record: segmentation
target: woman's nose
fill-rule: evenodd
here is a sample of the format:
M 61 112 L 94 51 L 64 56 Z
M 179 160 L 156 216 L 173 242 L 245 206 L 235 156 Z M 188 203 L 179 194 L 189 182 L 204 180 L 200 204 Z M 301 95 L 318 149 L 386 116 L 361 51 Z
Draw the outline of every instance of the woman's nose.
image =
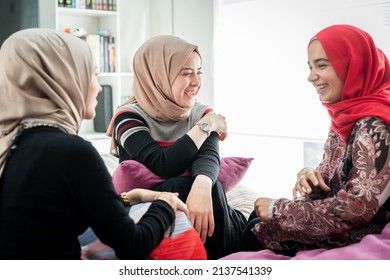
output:
M 307 79 L 308 79 L 308 81 L 312 83 L 313 82 L 318 79 L 318 74 L 317 74 L 313 71 L 311 71 Z
M 201 78 L 197 75 L 193 75 L 193 77 L 191 81 L 191 85 L 194 86 L 199 86 L 201 82 L 200 79 Z

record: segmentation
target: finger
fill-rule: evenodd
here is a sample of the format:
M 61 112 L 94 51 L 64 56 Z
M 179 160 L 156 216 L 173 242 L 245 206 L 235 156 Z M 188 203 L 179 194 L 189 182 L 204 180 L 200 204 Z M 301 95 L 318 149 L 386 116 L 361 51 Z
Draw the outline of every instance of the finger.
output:
M 212 213 L 209 215 L 208 222 L 208 235 L 210 238 L 213 234 L 215 229 L 214 217 Z
M 179 199 L 178 198 L 177 209 L 185 213 L 186 216 L 189 217 L 189 212 L 187 208 L 186 204 Z
M 304 197 L 305 196 L 308 194 L 312 193 L 310 192 L 312 191 L 310 186 L 306 180 L 304 176 L 301 176 L 301 177 L 297 182 L 294 189 L 293 188 L 293 192 L 295 188 L 295 193 L 298 192 L 299 192 L 300 195 Z
M 294 199 L 298 198 L 297 197 L 298 189 L 297 190 L 297 186 L 296 184 L 292 190 L 292 194 Z
M 204 231 L 202 231 L 203 227 L 202 217 L 200 216 L 198 217 L 196 217 L 194 227 L 197 233 L 199 234 L 200 238 L 204 244 L 205 241 L 205 237 L 206 239 L 205 235 L 206 235 Z
M 195 228 L 195 215 L 191 213 L 193 212 L 189 211 L 189 219 L 193 227 Z
M 317 176 L 319 175 L 315 172 L 309 172 L 306 179 L 304 180 L 309 181 L 315 186 L 318 186 L 319 183 L 318 178 Z
M 323 190 L 327 192 L 331 190 L 331 188 L 327 185 L 326 184 L 321 174 L 319 172 L 318 174 L 319 182 L 318 186 Z
M 208 219 L 204 218 L 202 219 L 201 228 L 200 237 L 203 243 L 205 243 L 207 237 L 208 229 Z

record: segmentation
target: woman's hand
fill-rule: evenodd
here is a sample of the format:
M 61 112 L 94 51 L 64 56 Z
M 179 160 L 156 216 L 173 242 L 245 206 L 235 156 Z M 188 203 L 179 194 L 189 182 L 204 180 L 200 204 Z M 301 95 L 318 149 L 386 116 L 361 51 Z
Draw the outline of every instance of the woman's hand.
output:
M 204 175 L 198 175 L 194 181 L 186 202 L 188 208 L 189 214 L 189 218 L 193 225 L 196 231 L 198 232 L 203 243 L 206 241 L 207 236 L 212 236 L 215 226 L 213 212 L 211 192 L 212 182 L 210 178 Z
M 130 191 L 126 193 L 127 201 L 128 199 L 128 204 L 132 205 L 137 204 L 143 202 L 150 202 L 158 199 L 166 201 L 170 205 L 174 211 L 179 210 L 184 212 L 187 216 L 189 215 L 187 207 L 185 203 L 178 198 L 178 193 L 162 192 L 155 191 L 144 189 L 137 188 Z
M 220 140 L 222 141 L 226 139 L 228 134 L 226 118 L 223 115 L 219 114 L 218 114 L 211 113 L 207 114 L 199 120 L 200 123 L 205 122 L 209 124 L 211 132 L 212 131 L 218 132 Z
M 270 198 L 269 198 L 260 197 L 256 199 L 254 203 L 254 209 L 257 216 L 260 217 L 261 220 L 265 222 L 269 220 L 269 213 L 268 213 L 271 201 L 273 200 Z
M 298 174 L 296 183 L 293 189 L 293 195 L 294 199 L 297 198 L 297 194 L 298 192 L 301 196 L 305 196 L 308 194 L 312 193 L 313 189 L 313 187 L 319 187 L 326 192 L 330 191 L 332 189 L 328 186 L 327 186 L 321 174 L 316 170 L 312 168 L 303 168 Z

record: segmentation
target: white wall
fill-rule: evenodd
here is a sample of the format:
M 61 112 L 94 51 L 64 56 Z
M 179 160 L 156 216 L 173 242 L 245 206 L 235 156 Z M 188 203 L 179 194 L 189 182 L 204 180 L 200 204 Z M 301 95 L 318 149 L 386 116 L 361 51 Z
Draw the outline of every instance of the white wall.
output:
M 180 37 L 185 40 L 198 46 L 202 55 L 203 63 L 203 85 L 199 100 L 207 104 L 214 105 L 214 83 L 212 75 L 214 23 L 214 0 L 131 0 L 131 3 L 124 3 L 124 6 L 128 6 L 129 12 L 127 17 L 121 21 L 123 22 L 121 29 L 128 33 L 128 40 L 138 38 L 137 40 L 129 43 L 129 49 L 122 52 L 123 59 L 129 59 L 135 51 L 143 42 L 151 37 L 158 35 L 171 34 Z M 121 37 L 126 38 L 126 36 Z
M 199 100 L 214 107 L 214 80 L 212 76 L 214 24 L 214 5 L 213 0 L 173 0 L 172 12 L 173 18 L 173 23 L 172 28 L 173 34 L 186 40 L 191 43 L 198 45 L 200 51 L 202 55 L 202 59 L 203 73 L 202 77 L 203 81 L 202 88 L 198 97 Z
M 315 91 L 307 81 L 308 72 L 306 50 L 309 39 L 326 26 L 339 23 L 347 23 L 355 25 L 371 33 L 377 44 L 385 53 L 390 54 L 390 31 L 389 20 L 389 4 L 382 0 L 294 0 L 276 0 L 270 1 L 258 0 L 238 1 L 216 0 L 215 38 L 214 102 L 216 110 L 226 115 L 229 123 L 230 137 L 221 146 L 222 155 L 237 155 L 250 156 L 255 158 L 243 183 L 252 187 L 265 196 L 282 196 L 291 197 L 291 191 L 298 171 L 303 167 L 304 161 L 303 141 L 323 142 L 329 127 L 329 119 L 326 111 L 318 100 Z

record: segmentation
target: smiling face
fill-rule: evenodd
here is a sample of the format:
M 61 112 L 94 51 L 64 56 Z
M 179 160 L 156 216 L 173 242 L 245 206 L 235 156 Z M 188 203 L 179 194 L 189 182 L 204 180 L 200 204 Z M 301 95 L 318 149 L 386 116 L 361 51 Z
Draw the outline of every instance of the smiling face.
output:
M 329 60 L 322 45 L 319 40 L 313 40 L 308 49 L 308 63 L 310 71 L 310 75 L 308 77 L 308 81 L 311 82 L 316 89 L 319 96 L 320 101 L 323 103 L 327 103 L 332 104 L 337 102 L 341 100 L 344 83 L 337 73 L 332 65 Z
M 201 71 L 202 67 L 201 63 L 201 59 L 197 52 L 193 52 L 190 56 L 186 63 L 182 67 L 179 74 L 175 80 L 172 86 L 172 91 L 174 100 L 180 107 L 185 108 L 192 108 L 195 103 L 197 94 L 201 86 L 202 81 L 201 76 L 202 72 Z

